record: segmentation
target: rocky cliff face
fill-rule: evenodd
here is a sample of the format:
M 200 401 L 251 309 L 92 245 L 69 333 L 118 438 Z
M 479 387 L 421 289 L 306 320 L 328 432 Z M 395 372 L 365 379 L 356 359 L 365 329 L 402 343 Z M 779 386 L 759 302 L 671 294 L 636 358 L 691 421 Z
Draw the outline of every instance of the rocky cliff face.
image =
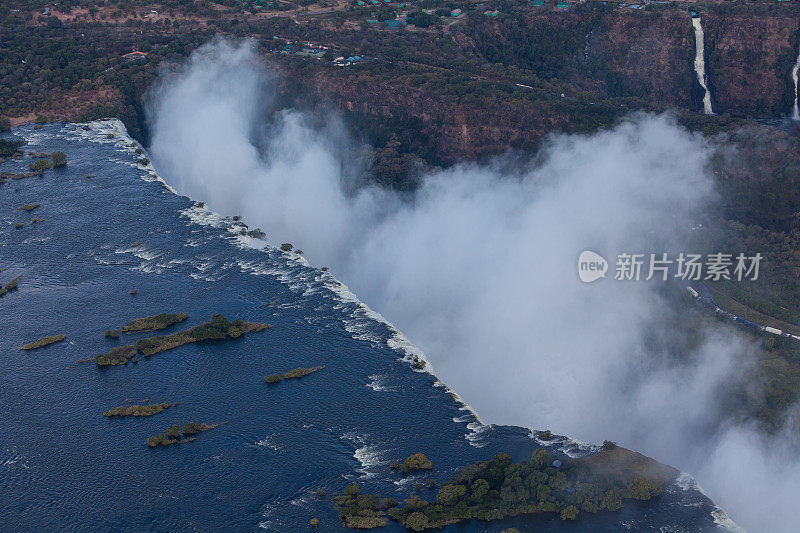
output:
M 794 89 L 790 71 L 797 57 L 798 31 L 799 20 L 797 14 L 751 16 L 746 14 L 720 14 L 710 11 L 704 18 L 707 47 L 707 62 L 716 112 L 727 112 L 737 116 L 775 116 L 786 115 L 791 109 Z
M 413 60 L 388 61 L 378 56 L 377 66 L 364 65 L 345 69 L 326 68 L 325 63 L 300 63 L 292 58 L 281 62 L 286 71 L 285 93 L 311 95 L 315 101 L 327 102 L 364 122 L 376 121 L 413 126 L 416 142 L 425 145 L 435 159 L 445 163 L 499 153 L 514 147 L 534 148 L 545 134 L 555 131 L 585 131 L 608 125 L 618 117 L 633 109 L 697 111 L 702 108 L 700 87 L 693 70 L 695 43 L 690 14 L 687 9 L 670 6 L 649 6 L 645 11 L 583 3 L 571 12 L 521 7 L 511 16 L 493 18 L 475 15 L 440 34 L 414 33 Z M 795 11 L 776 5 L 756 7 L 718 5 L 701 12 L 705 34 L 707 71 L 715 112 L 744 118 L 785 116 L 791 109 L 793 94 L 791 70 L 796 58 L 799 19 Z M 415 57 L 428 38 L 431 43 L 447 40 L 452 48 L 440 64 L 455 65 L 452 69 L 428 64 Z M 368 45 L 361 53 L 369 55 Z
M 694 56 L 694 36 L 688 14 L 681 11 L 671 11 L 660 13 L 643 13 L 632 11 L 616 10 L 604 15 L 593 32 L 587 46 L 587 56 L 591 64 L 587 75 L 593 75 L 592 70 L 605 76 L 610 94 L 618 96 L 634 96 L 646 99 L 658 105 L 677 106 L 687 108 L 692 106 L 692 90 L 693 78 L 692 63 Z
M 463 160 L 473 160 L 486 155 L 501 153 L 512 147 L 534 147 L 541 137 L 551 131 L 567 127 L 571 121 L 569 109 L 550 106 L 536 106 L 524 98 L 524 88 L 516 88 L 517 97 L 480 99 L 457 98 L 440 92 L 431 87 L 414 87 L 407 84 L 407 78 L 401 77 L 380 80 L 366 77 L 358 71 L 335 70 L 320 68 L 311 73 L 305 69 L 302 79 L 295 78 L 293 69 L 284 67 L 290 81 L 282 86 L 283 93 L 309 94 L 319 106 L 332 105 L 357 119 L 387 121 L 416 129 L 406 135 L 419 135 L 432 152 L 432 160 L 447 163 Z

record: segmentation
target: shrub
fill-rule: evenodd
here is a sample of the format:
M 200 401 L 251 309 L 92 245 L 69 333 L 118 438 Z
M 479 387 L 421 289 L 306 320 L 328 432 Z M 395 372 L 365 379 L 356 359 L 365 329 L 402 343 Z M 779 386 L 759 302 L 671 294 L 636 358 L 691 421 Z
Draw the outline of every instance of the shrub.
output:
M 29 164 L 29 170 L 40 173 L 52 167 L 53 166 L 52 162 L 48 159 L 44 158 L 37 158 L 34 162 Z
M 466 493 L 466 486 L 459 484 L 445 484 L 440 489 L 436 497 L 436 502 L 442 505 L 451 506 L 456 504 L 458 500 L 462 498 Z
M 182 432 L 184 436 L 191 436 L 215 427 L 204 423 L 189 422 L 183 427 Z
M 67 161 L 66 154 L 60 151 L 56 151 L 51 154 L 52 164 L 53 167 L 62 167 L 66 165 Z
M 105 330 L 104 334 L 106 338 L 114 338 L 114 339 L 118 338 L 120 334 L 119 330 Z
M 323 488 L 318 488 L 316 491 L 316 496 L 320 498 L 325 498 L 326 494 L 325 490 L 321 489 Z
M 288 243 L 284 243 L 280 245 L 280 249 L 285 252 L 288 252 L 292 250 L 293 246 L 292 244 Z
M 20 146 L 21 147 L 24 143 L 24 141 L 9 141 L 4 139 L 0 139 L 0 156 L 9 156 L 14 154 Z M 2 131 L 1 127 L 0 131 Z
M 18 209 L 25 211 L 31 211 L 35 209 L 40 206 L 39 202 L 34 204 L 24 204 Z
M 632 480 L 627 486 L 626 491 L 626 497 L 638 500 L 646 501 L 653 497 L 660 495 L 662 490 L 661 484 L 657 481 L 638 477 Z
M 137 351 L 135 346 L 131 345 L 127 345 L 125 346 L 115 347 L 106 354 L 98 356 L 95 359 L 97 365 L 102 366 L 114 365 L 127 363 L 127 361 L 135 356 Z
M 174 425 L 167 430 L 167 436 L 173 439 L 179 439 L 181 435 L 180 427 L 178 425 Z
M 266 377 L 265 380 L 268 384 L 275 384 L 281 381 L 282 380 L 281 376 L 276 374 L 273 374 Z
M 579 510 L 574 505 L 570 505 L 561 510 L 561 516 L 562 520 L 576 520 Z
M 417 511 L 410 514 L 406 519 L 406 527 L 414 531 L 423 531 L 428 525 L 428 518 L 422 513 Z
M 543 448 L 539 448 L 532 453 L 531 460 L 532 465 L 536 468 L 541 468 L 550 465 L 551 459 L 549 452 Z
M 403 473 L 424 469 L 429 470 L 433 468 L 432 462 L 422 453 L 418 453 L 413 455 L 412 455 L 405 460 L 401 466 L 401 469 Z

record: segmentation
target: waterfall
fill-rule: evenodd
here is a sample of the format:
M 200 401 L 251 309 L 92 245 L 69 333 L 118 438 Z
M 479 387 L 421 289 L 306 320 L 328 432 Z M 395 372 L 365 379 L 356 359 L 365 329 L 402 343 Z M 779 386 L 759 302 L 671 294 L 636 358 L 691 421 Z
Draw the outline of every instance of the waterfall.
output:
M 704 47 L 704 34 L 699 16 L 695 17 L 693 13 L 692 20 L 692 24 L 694 28 L 696 41 L 696 55 L 694 64 L 694 68 L 699 82 L 704 91 L 703 102 L 704 114 L 713 114 L 710 91 L 708 90 L 706 73 L 705 72 Z
M 794 100 L 792 116 L 793 120 L 800 120 L 800 114 L 798 111 L 798 72 L 800 69 L 800 51 L 799 49 L 797 60 L 792 70 L 792 76 L 794 84 Z

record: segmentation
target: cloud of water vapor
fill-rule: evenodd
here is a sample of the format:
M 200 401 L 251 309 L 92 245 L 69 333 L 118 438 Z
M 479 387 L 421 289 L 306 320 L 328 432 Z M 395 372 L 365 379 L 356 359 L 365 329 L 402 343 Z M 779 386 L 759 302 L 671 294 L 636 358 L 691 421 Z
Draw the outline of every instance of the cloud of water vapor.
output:
M 397 326 L 424 351 L 440 376 L 480 413 L 484 421 L 544 428 L 594 442 L 612 439 L 696 474 L 701 485 L 742 524 L 757 530 L 790 531 L 792 506 L 782 504 L 800 495 L 800 472 L 782 466 L 798 457 L 764 440 L 751 428 L 727 425 L 719 398 L 730 385 L 744 381 L 750 366 L 746 346 L 731 330 L 710 329 L 683 350 L 675 350 L 675 314 L 654 283 L 601 280 L 588 286 L 579 282 L 575 266 L 580 251 L 590 249 L 613 261 L 617 253 L 684 250 L 691 225 L 714 198 L 713 181 L 705 170 L 710 151 L 702 137 L 688 134 L 666 116 L 636 115 L 613 129 L 590 136 L 556 136 L 543 147 L 536 163 L 511 172 L 492 165 L 461 164 L 426 176 L 412 200 L 370 187 L 352 190 L 350 176 L 357 171 L 342 154 L 348 136 L 335 118 L 322 125 L 296 110 L 263 114 L 270 97 L 270 75 L 249 44 L 217 41 L 198 50 L 183 68 L 166 76 L 151 94 L 152 158 L 161 175 L 178 190 L 227 214 L 241 214 L 249 224 L 263 228 L 274 242 L 292 242 L 304 250 L 312 264 L 327 265 L 365 301 Z

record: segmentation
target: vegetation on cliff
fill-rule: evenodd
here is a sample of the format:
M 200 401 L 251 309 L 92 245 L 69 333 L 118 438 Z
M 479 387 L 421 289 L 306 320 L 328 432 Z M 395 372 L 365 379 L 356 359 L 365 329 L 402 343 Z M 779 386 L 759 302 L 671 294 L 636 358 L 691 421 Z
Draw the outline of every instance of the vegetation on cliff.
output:
M 60 335 L 49 336 L 39 339 L 36 341 L 26 344 L 20 348 L 23 350 L 31 350 L 46 346 L 63 340 L 67 337 L 63 334 L 58 334 Z
M 342 495 L 334 498 L 341 518 L 345 525 L 352 528 L 370 528 L 383 526 L 391 519 L 414 531 L 439 528 L 461 521 L 476 519 L 487 521 L 534 513 L 556 513 L 564 520 L 576 520 L 580 514 L 620 510 L 625 500 L 647 501 L 660 495 L 663 483 L 675 478 L 678 472 L 637 453 L 616 446 L 591 457 L 573 460 L 564 459 L 559 467 L 555 467 L 550 453 L 542 447 L 534 451 L 529 461 L 513 463 L 510 456 L 500 452 L 490 460 L 466 465 L 449 481 L 441 485 L 433 501 L 427 501 L 415 495 L 405 501 L 402 506 L 393 500 L 360 493 L 357 485 L 349 485 Z
M 164 402 L 159 404 L 139 405 L 120 406 L 105 412 L 103 416 L 112 417 L 123 417 L 127 416 L 142 417 L 152 416 L 165 410 L 170 407 L 177 405 L 177 403 Z

